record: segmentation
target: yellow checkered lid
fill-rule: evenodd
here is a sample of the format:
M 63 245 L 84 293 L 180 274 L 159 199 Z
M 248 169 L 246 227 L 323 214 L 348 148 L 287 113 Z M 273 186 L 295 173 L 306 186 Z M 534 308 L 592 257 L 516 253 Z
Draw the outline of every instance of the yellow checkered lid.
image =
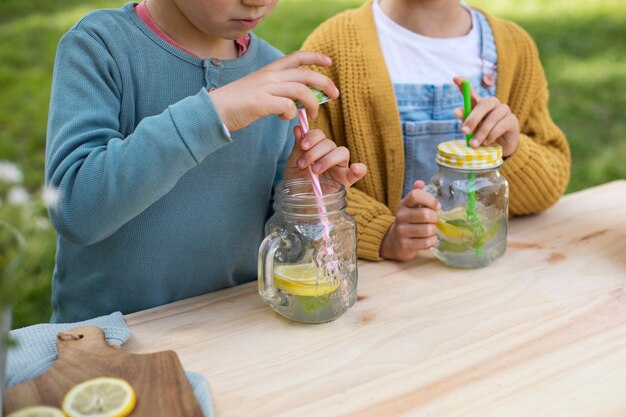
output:
M 453 168 L 471 170 L 476 170 L 497 168 L 503 164 L 501 146 L 496 144 L 474 148 L 467 146 L 465 140 L 453 140 L 440 143 L 438 146 L 438 155 L 436 161 L 439 165 Z

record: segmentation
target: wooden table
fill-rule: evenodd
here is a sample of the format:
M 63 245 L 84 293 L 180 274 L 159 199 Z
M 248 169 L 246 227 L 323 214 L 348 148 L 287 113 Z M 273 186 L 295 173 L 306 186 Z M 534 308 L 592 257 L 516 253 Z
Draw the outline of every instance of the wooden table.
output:
M 626 181 L 621 180 L 566 196 L 554 207 L 541 215 L 512 220 L 507 254 L 487 269 L 466 271 L 446 268 L 429 254 L 408 263 L 359 263 L 359 302 L 340 319 L 323 325 L 305 325 L 289 322 L 272 311 L 258 296 L 256 282 L 126 316 L 134 335 L 124 348 L 134 353 L 173 349 L 178 353 L 186 369 L 204 374 L 211 385 L 217 417 L 292 417 L 477 416 L 484 417 L 549 416 L 626 417 Z

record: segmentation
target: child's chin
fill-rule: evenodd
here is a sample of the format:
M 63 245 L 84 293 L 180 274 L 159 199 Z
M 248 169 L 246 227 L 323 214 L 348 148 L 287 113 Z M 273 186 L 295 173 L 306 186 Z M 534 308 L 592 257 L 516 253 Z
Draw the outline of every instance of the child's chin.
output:
M 245 31 L 241 32 L 237 35 L 232 38 L 232 40 L 237 40 L 246 37 L 248 34 L 249 36 L 250 31 Z
M 235 30 L 229 31 L 229 33 L 223 35 L 224 40 L 225 39 L 232 40 L 234 41 L 242 38 L 246 36 L 250 33 L 250 30 L 245 30 L 241 29 L 243 30 Z

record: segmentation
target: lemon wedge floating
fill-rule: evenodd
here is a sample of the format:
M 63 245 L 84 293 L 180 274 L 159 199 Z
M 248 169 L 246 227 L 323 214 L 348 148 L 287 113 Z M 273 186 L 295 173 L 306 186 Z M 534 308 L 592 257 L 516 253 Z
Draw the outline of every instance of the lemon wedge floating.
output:
M 437 233 L 440 239 L 438 249 L 442 251 L 457 252 L 463 252 L 472 248 L 479 249 L 485 244 L 487 240 L 492 238 L 498 230 L 501 223 L 501 219 L 496 219 L 492 222 L 483 220 L 473 221 L 466 216 L 465 210 L 461 207 L 456 207 L 448 212 L 439 211 L 439 220 L 437 224 Z M 492 226 L 488 226 L 490 222 Z
M 126 416 L 132 412 L 136 403 L 136 396 L 132 387 L 124 380 L 119 378 L 105 377 L 101 377 L 82 382 L 70 389 L 64 398 L 62 407 L 64 412 L 70 417 L 122 417 Z
M 292 295 L 317 297 L 326 295 L 336 290 L 339 286 L 339 282 L 321 279 L 317 280 L 319 271 L 316 265 L 310 263 L 308 264 L 289 264 L 276 266 L 274 270 L 274 285 L 278 288 Z
M 474 233 L 466 228 L 451 224 L 444 221 L 440 220 L 437 224 L 436 228 L 446 235 L 454 238 L 466 240 L 469 239 L 473 240 L 474 236 Z
M 30 406 L 18 410 L 8 415 L 7 417 L 66 417 L 62 410 L 54 407 L 46 406 Z

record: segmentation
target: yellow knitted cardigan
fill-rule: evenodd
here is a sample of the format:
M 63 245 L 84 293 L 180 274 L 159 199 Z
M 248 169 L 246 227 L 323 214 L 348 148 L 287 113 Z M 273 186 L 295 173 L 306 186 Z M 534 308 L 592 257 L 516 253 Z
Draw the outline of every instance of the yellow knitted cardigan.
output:
M 352 162 L 362 162 L 368 166 L 368 174 L 348 191 L 348 212 L 357 220 L 358 257 L 371 260 L 380 260 L 379 249 L 401 201 L 404 177 L 404 147 L 400 121 L 393 88 L 378 40 L 372 13 L 372 4 L 370 0 L 359 8 L 342 12 L 319 26 L 303 44 L 302 49 L 322 52 L 334 59 L 331 68 L 316 68 L 333 79 L 341 93 L 341 97 L 321 106 L 319 117 L 311 122 L 312 127 L 320 128 L 340 146 L 345 146 L 350 150 Z M 510 215 L 522 215 L 540 212 L 554 204 L 564 192 L 569 181 L 570 153 L 566 138 L 549 116 L 547 82 L 540 62 L 536 46 L 528 34 L 516 24 L 486 15 L 493 31 L 498 55 L 496 97 L 508 105 L 519 120 L 520 130 L 519 146 L 513 155 L 506 159 L 501 171 L 508 181 L 510 188 Z

